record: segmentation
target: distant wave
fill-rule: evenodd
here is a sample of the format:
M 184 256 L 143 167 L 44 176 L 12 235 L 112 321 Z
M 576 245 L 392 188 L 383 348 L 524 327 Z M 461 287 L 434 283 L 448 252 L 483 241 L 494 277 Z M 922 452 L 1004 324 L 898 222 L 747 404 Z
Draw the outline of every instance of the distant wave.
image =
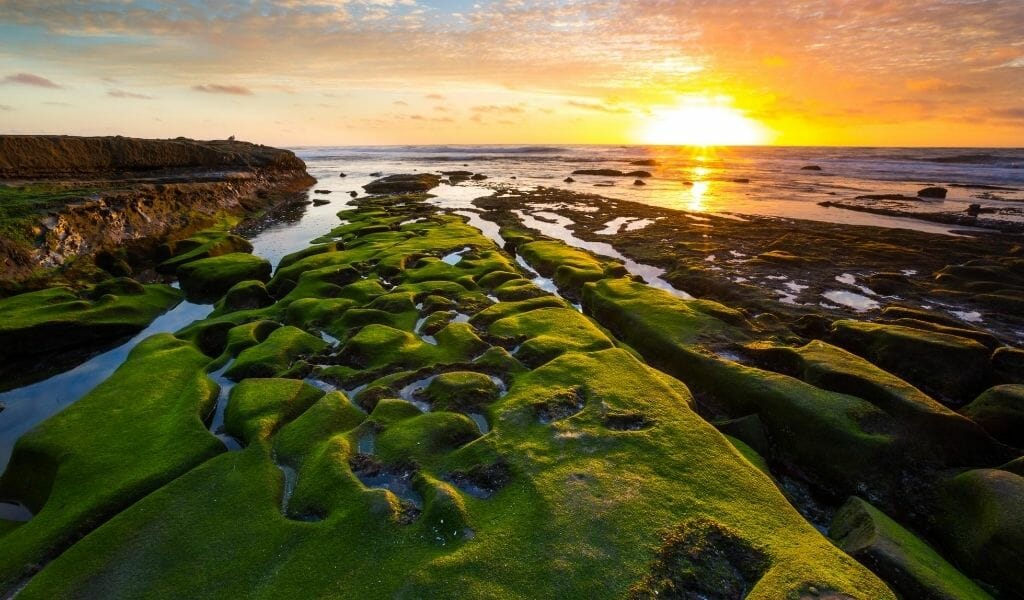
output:
M 975 153 L 971 154 L 961 154 L 933 157 L 925 157 L 919 158 L 916 160 L 945 164 L 973 164 L 996 165 L 1017 168 L 1024 161 L 1024 157 L 1019 156 L 1000 154 Z

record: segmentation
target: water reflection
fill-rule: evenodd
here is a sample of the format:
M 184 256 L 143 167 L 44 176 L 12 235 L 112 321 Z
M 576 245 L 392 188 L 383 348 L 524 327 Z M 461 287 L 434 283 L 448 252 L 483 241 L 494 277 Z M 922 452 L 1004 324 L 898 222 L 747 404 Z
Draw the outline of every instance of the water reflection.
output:
M 710 183 L 706 178 L 711 171 L 707 167 L 699 166 L 691 168 L 691 184 L 689 187 L 689 201 L 687 205 L 687 210 L 694 212 L 702 212 L 707 209 L 704 203 L 705 197 L 710 187 Z

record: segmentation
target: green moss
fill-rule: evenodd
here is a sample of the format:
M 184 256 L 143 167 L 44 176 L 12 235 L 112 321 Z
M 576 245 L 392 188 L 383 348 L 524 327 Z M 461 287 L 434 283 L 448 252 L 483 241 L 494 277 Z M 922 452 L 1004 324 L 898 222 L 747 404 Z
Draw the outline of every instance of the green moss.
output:
M 225 414 L 225 428 L 228 433 L 244 441 L 247 445 L 268 440 L 281 426 L 295 418 L 311 406 L 324 395 L 323 391 L 299 380 L 283 379 L 247 378 L 232 388 Z
M 1024 385 L 1016 384 L 1007 384 L 993 387 L 983 393 L 971 403 L 961 409 L 961 413 L 980 425 L 992 436 L 1009 445 L 1019 448 L 1024 448 Z
M 30 376 L 40 365 L 26 366 L 26 360 L 52 353 L 86 352 L 102 348 L 144 328 L 156 317 L 178 303 L 182 297 L 181 293 L 166 285 L 141 285 L 131 279 L 115 279 L 78 292 L 62 287 L 27 293 L 0 300 L 0 371 L 2 379 L 12 385 Z
M 16 445 L 9 465 L 0 482 L 0 497 L 20 500 L 32 509 L 36 517 L 5 535 L 0 542 L 0 586 L 7 588 L 38 564 L 64 550 L 82 536 L 153 491 L 223 450 L 222 444 L 206 430 L 200 418 L 208 412 L 217 394 L 217 386 L 204 375 L 208 359 L 193 346 L 164 333 L 140 343 L 112 376 L 80 400 L 23 436 Z
M 988 599 L 992 597 L 958 571 L 918 537 L 860 498 L 851 497 L 837 513 L 832 523 L 829 534 L 843 550 L 870 568 L 904 597 L 910 598 Z
M 233 253 L 193 261 L 178 267 L 177 274 L 186 293 L 197 298 L 218 298 L 238 283 L 250 280 L 265 281 L 269 279 L 271 271 L 270 263 L 262 258 L 244 253 Z
M 469 371 L 453 371 L 440 374 L 432 380 L 424 390 L 423 399 L 435 410 L 446 410 L 462 412 L 480 412 L 490 403 L 497 399 L 500 391 L 497 384 L 486 374 Z
M 247 348 L 240 353 L 234 363 L 224 375 L 237 381 L 250 377 L 274 377 L 286 371 L 299 358 L 321 351 L 328 346 L 326 342 L 295 327 L 287 326 L 275 329 L 265 340 L 254 346 Z
M 57 557 L 21 591 L 22 598 L 80 596 L 347 597 L 617 597 L 657 587 L 678 559 L 685 562 L 686 578 L 711 594 L 716 583 L 737 584 L 752 600 L 796 596 L 811 588 L 866 598 L 894 598 L 882 582 L 835 547 L 792 508 L 772 481 L 693 410 L 694 399 L 683 383 L 650 368 L 595 323 L 552 296 L 492 305 L 481 290 L 517 281 L 487 274 L 516 271 L 506 256 L 456 217 L 437 214 L 417 196 L 365 198 L 362 208 L 344 213 L 344 245 L 294 259 L 268 287 L 279 300 L 274 306 L 216 316 L 179 334 L 190 339 L 218 338 L 229 354 L 243 348 L 230 374 L 242 378 L 228 404 L 227 427 L 250 442 L 247 448 L 211 459 L 146 496 Z M 823 424 L 843 433 L 833 444 L 857 438 L 886 439 L 857 429 L 860 422 L 843 410 L 868 404 L 785 377 L 756 372 L 734 393 L 735 403 L 802 416 L 824 403 L 839 405 L 801 425 L 795 437 Z M 647 335 L 679 345 L 746 341 L 749 329 L 741 314 L 712 303 L 687 302 L 680 321 L 677 305 L 655 297 L 656 324 L 626 317 L 604 306 L 634 336 Z M 302 361 L 312 353 L 332 366 L 318 368 L 318 378 L 371 384 L 358 398 L 372 413 L 365 415 L 338 393 L 321 394 L 300 381 L 243 379 L 313 368 Z M 583 287 L 593 288 L 641 308 L 643 285 L 605 280 Z M 424 391 L 430 413 L 394 396 L 405 384 L 439 374 Z M 336 352 L 298 327 L 259 323 L 266 318 L 339 332 L 344 344 Z M 434 315 L 435 346 L 413 331 L 417 319 Z M 483 434 L 469 417 L 450 410 L 485 409 L 490 432 Z M 664 356 L 692 366 L 704 352 L 687 347 Z M 740 400 L 762 392 L 768 377 L 771 401 Z M 506 350 L 519 344 L 533 371 Z M 470 322 L 454 322 L 444 309 L 472 315 Z M 448 264 L 437 257 L 460 250 L 462 260 Z M 489 375 L 497 375 L 510 389 L 503 396 Z M 728 381 L 737 371 L 721 370 L 713 376 Z M 429 220 L 400 226 L 403 221 L 426 215 Z M 822 453 L 820 442 L 803 451 Z
M 977 469 L 965 472 L 949 480 L 942 486 L 940 508 L 936 516 L 936 532 L 944 548 L 957 563 L 980 579 L 999 588 L 1008 595 L 1024 588 L 1024 572 L 1019 568 L 1024 562 L 1024 476 L 1001 469 Z
M 979 392 L 989 374 L 989 350 L 977 341 L 957 336 L 894 325 L 847 320 L 834 322 L 831 341 L 870 360 L 881 367 L 890 371 L 948 404 L 960 405 L 970 396 Z
M 0 236 L 28 248 L 33 244 L 35 236 L 32 230 L 34 223 L 49 211 L 59 209 L 72 202 L 89 198 L 97 192 L 98 188 L 69 188 L 52 184 L 37 183 L 17 186 L 7 185 L 0 185 Z
M 219 230 L 205 230 L 185 239 L 169 242 L 160 249 L 165 258 L 158 268 L 159 272 L 175 273 L 181 266 L 198 260 L 235 253 L 251 253 L 253 248 L 250 242 L 242 237 Z

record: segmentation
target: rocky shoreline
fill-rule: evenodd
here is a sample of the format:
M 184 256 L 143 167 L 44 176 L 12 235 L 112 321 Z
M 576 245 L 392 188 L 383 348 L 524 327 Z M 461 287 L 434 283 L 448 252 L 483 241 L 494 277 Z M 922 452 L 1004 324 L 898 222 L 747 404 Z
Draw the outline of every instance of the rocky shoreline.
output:
M 560 190 L 499 190 L 454 215 L 429 201 L 438 176 L 389 176 L 365 186 L 373 195 L 351 200 L 333 229 L 272 266 L 243 239 L 217 229 L 166 242 L 154 270 L 179 280 L 182 291 L 123 278 L 78 293 L 46 290 L 0 301 L 0 314 L 20 314 L 0 332 L 20 346 L 64 315 L 82 310 L 145 313 L 176 294 L 216 302 L 206 319 L 142 341 L 108 380 L 19 439 L 0 483 L 0 500 L 17 502 L 30 518 L 0 521 L 0 593 L 18 590 L 20 599 L 83 596 L 481 597 L 930 598 L 1018 598 L 1024 545 L 1024 471 L 1021 462 L 1024 355 L 1019 344 L 1022 249 L 1014 236 L 967 238 L 766 218 L 735 219 L 697 215 Z
M 125 267 L 148 266 L 150 252 L 162 242 L 220 223 L 230 225 L 242 219 L 300 199 L 314 181 L 306 172 L 304 163 L 289 151 L 235 141 L 145 140 L 130 138 L 80 138 L 64 136 L 0 136 L 0 207 L 5 208 L 1 225 L 8 234 L 0 245 L 0 279 L 9 291 L 42 285 L 62 272 L 71 272 L 71 284 L 77 276 L 89 279 L 93 260 L 101 270 L 115 263 L 118 276 L 125 274 Z

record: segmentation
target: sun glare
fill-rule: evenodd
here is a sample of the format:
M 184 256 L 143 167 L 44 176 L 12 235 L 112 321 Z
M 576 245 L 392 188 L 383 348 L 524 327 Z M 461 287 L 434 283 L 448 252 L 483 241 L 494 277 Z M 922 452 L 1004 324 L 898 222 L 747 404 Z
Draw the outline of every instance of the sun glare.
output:
M 770 132 L 764 125 L 749 117 L 725 100 L 700 97 L 683 99 L 677 106 L 668 109 L 656 110 L 646 125 L 642 135 L 643 142 L 651 144 L 699 146 L 755 145 L 769 142 Z

